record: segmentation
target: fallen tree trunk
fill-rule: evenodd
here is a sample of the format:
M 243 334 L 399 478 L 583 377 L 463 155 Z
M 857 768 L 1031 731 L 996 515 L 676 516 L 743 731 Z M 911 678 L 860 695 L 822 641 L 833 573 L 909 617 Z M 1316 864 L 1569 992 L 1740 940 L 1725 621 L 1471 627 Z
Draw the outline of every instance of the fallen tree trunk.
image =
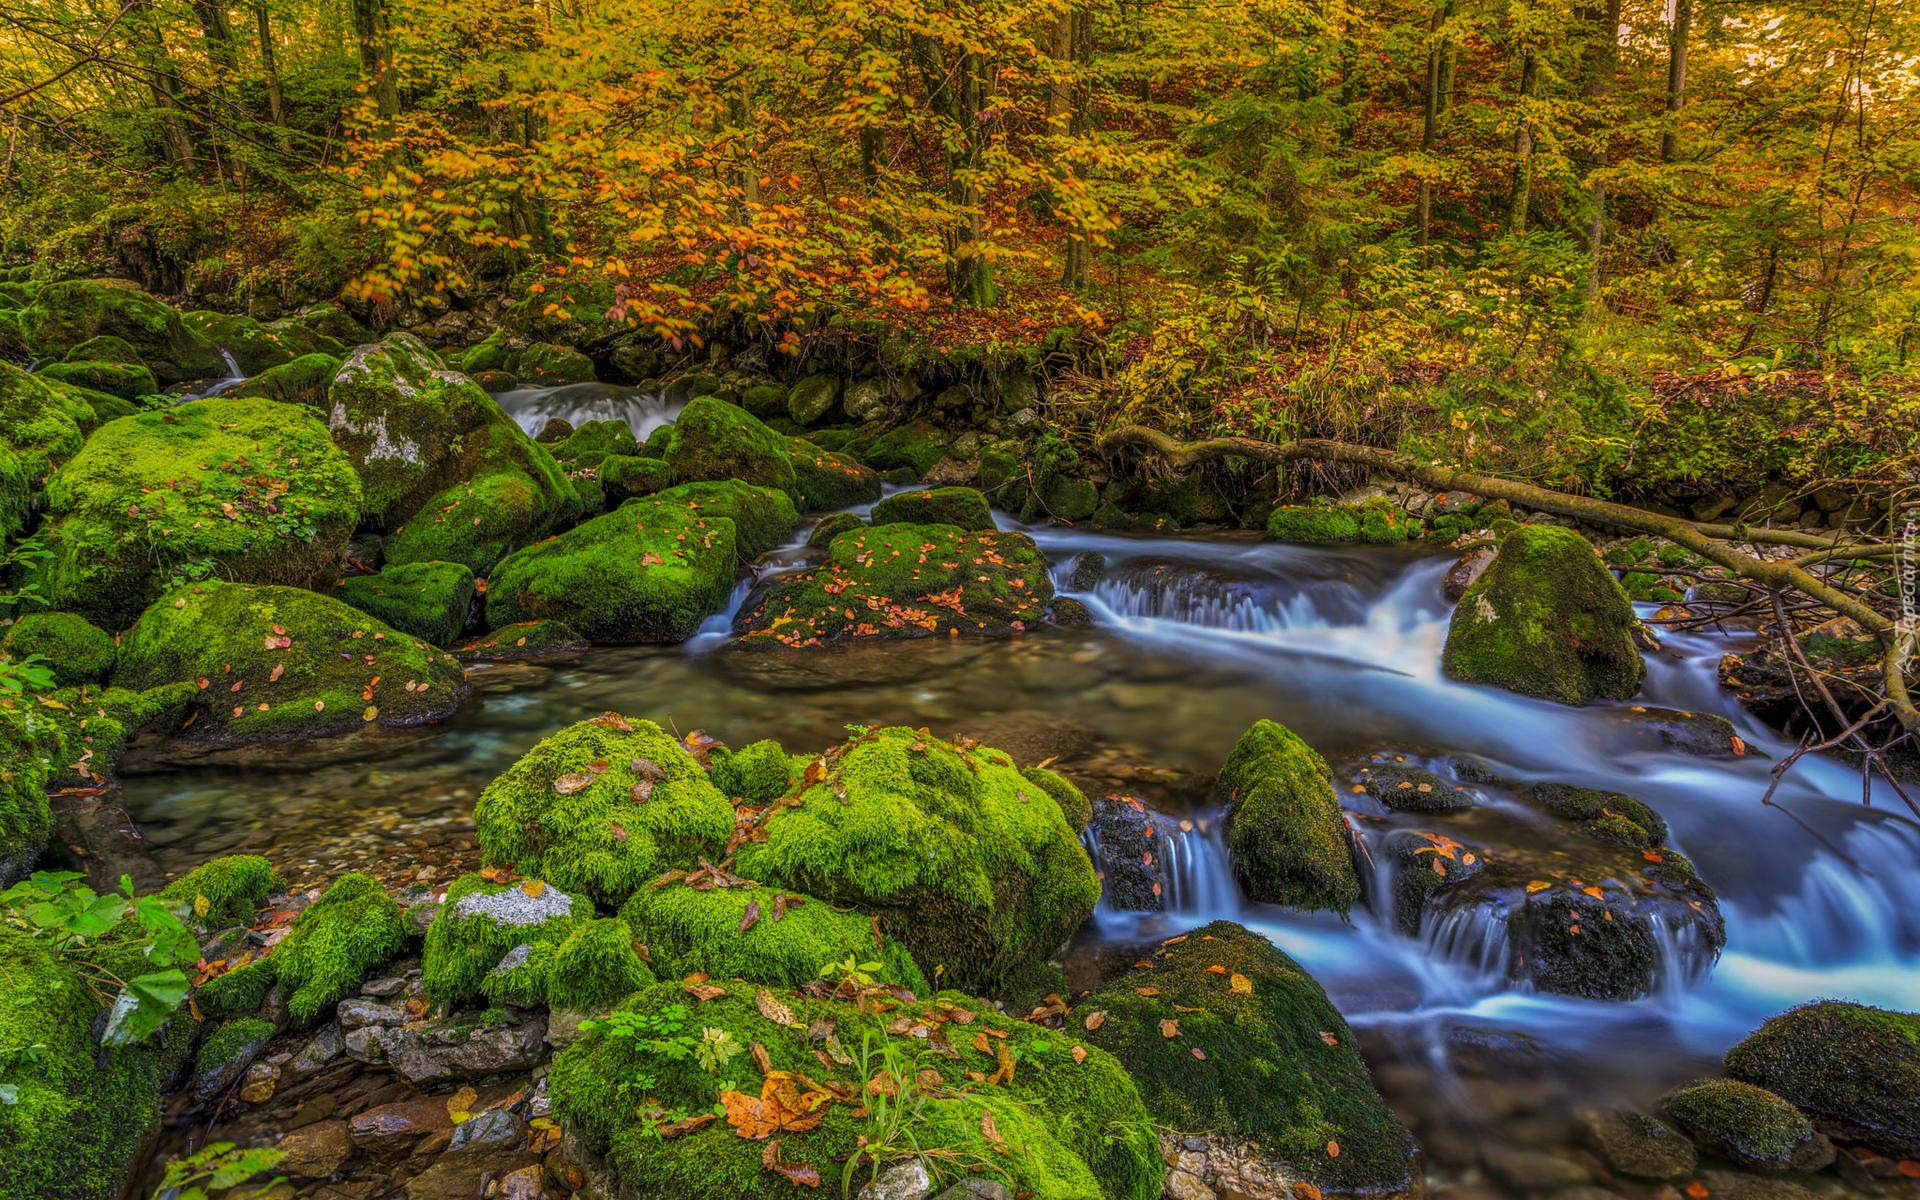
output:
M 1820 552 L 1806 557 L 1818 560 L 1840 548 L 1835 540 L 1795 531 L 1755 529 L 1742 525 L 1706 525 L 1589 497 L 1574 496 L 1538 486 L 1422 462 L 1372 447 L 1317 438 L 1275 443 L 1240 437 L 1220 437 L 1185 443 L 1143 426 L 1124 426 L 1101 437 L 1095 448 L 1111 458 L 1116 450 L 1131 449 L 1155 453 L 1180 466 L 1220 459 L 1240 459 L 1280 464 L 1304 461 L 1358 465 L 1439 491 L 1460 491 L 1609 527 L 1663 537 L 1740 576 L 1775 590 L 1790 588 L 1851 619 L 1876 638 L 1882 648 L 1882 672 L 1889 709 L 1904 728 L 1920 736 L 1920 715 L 1904 676 L 1905 641 L 1911 638 L 1894 619 L 1811 573 L 1796 561 L 1771 561 L 1736 548 L 1734 541 L 1788 546 Z M 1864 554 L 1877 558 L 1887 552 L 1879 543 L 1858 543 Z

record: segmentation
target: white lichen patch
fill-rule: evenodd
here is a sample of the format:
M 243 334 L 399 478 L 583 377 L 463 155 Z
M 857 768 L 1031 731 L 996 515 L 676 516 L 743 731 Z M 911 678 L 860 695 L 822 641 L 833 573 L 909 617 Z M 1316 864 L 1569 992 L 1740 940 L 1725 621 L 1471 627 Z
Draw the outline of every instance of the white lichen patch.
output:
M 508 974 L 526 963 L 532 951 L 532 946 L 527 943 L 521 943 L 510 949 L 499 961 L 492 970 L 491 975 L 502 976 Z
M 564 891 L 550 886 L 543 888 L 537 896 L 529 896 L 525 888 L 514 886 L 495 893 L 474 892 L 464 896 L 454 904 L 453 915 L 457 920 L 482 915 L 499 924 L 515 926 L 537 926 L 553 918 L 571 916 L 573 901 Z

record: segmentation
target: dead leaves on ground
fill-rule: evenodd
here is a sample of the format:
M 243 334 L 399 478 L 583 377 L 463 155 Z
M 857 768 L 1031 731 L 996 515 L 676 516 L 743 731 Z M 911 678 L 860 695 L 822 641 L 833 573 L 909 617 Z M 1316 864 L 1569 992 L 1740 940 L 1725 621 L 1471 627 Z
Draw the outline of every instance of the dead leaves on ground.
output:
M 719 1097 L 729 1123 L 740 1138 L 762 1141 L 776 1133 L 803 1132 L 818 1127 L 834 1097 L 831 1093 L 818 1087 L 808 1078 L 793 1072 L 774 1071 L 766 1075 L 758 1099 L 736 1091 L 723 1091 Z

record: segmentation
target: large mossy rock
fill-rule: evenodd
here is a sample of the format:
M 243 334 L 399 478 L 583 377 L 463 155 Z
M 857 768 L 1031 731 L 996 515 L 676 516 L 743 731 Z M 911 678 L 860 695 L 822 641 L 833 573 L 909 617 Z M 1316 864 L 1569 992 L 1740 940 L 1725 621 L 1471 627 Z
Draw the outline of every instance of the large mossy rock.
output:
M 1266 524 L 1268 537 L 1284 542 L 1313 544 L 1318 543 L 1355 542 L 1388 545 L 1398 544 L 1421 533 L 1421 523 L 1380 496 L 1359 504 L 1331 504 L 1311 506 L 1281 506 L 1273 510 Z
M 1633 638 L 1635 619 L 1629 599 L 1586 540 L 1571 529 L 1528 524 L 1509 531 L 1493 561 L 1460 600 L 1451 621 L 1441 666 L 1450 678 L 1579 705 L 1595 699 L 1626 699 L 1639 689 L 1646 668 Z
M 52 775 L 52 763 L 65 747 L 51 723 L 17 701 L 10 707 L 0 701 L 0 764 L 0 821 L 0 887 L 7 886 L 28 874 L 52 831 L 52 816 L 46 789 Z
M 538 744 L 483 791 L 475 810 L 477 837 L 488 861 L 616 908 L 642 886 L 670 870 L 695 868 L 702 857 L 720 862 L 734 827 L 734 809 L 686 747 L 652 723 L 610 715 L 572 725 Z
M 1361 895 L 1347 840 L 1344 818 L 1332 788 L 1329 769 L 1321 756 L 1291 731 L 1271 720 L 1257 721 L 1236 744 L 1220 774 L 1217 786 L 1228 812 L 1227 841 L 1237 876 L 1251 899 L 1308 910 L 1327 909 L 1345 915 Z
M 217 398 L 119 419 L 100 427 L 47 484 L 50 558 L 35 568 L 45 600 L 115 628 L 122 627 L 159 595 L 173 569 L 190 565 L 231 581 L 325 588 L 335 583 L 360 513 L 361 487 L 349 461 L 333 444 L 324 425 L 298 410 L 266 400 Z
M 734 524 L 736 556 L 743 561 L 750 561 L 768 551 L 786 544 L 799 524 L 799 515 L 787 494 L 772 488 L 755 486 L 735 480 L 678 484 L 654 495 L 653 500 L 658 504 L 683 506 L 689 513 L 705 519 L 726 518 Z
M 1030 537 L 1020 533 L 971 533 L 952 526 L 899 524 L 850 530 L 832 539 L 824 566 L 776 578 L 744 607 L 735 625 L 744 643 L 812 646 L 867 637 L 924 637 L 950 634 L 1003 635 L 1038 626 L 1053 595 L 1053 582 L 1043 555 Z
M 494 1003 L 584 1009 L 608 1005 L 656 980 L 653 970 L 639 957 L 632 934 L 616 921 L 595 921 L 592 900 L 539 881 L 501 882 L 470 874 L 455 882 L 427 932 L 423 952 L 423 981 L 428 997 L 447 1007 L 483 998 Z
M 491 627 L 539 619 L 557 619 L 596 643 L 679 643 L 691 637 L 709 615 L 722 611 L 729 596 L 736 568 L 736 536 L 731 519 L 704 516 L 683 504 L 646 497 L 508 556 L 490 576 L 486 614 Z
M 301 348 L 290 347 L 277 333 L 251 317 L 207 311 L 191 311 L 181 315 L 182 324 L 188 329 L 198 333 L 234 359 L 243 375 L 252 376 L 293 361 L 302 352 Z
M 507 552 L 536 540 L 579 516 L 581 500 L 547 448 L 534 442 L 479 385 L 449 369 L 412 335 L 396 334 L 381 343 L 357 347 L 338 368 L 327 392 L 328 422 L 336 442 L 349 454 L 364 483 L 364 515 L 394 532 L 384 546 L 388 562 L 447 561 L 483 572 Z
M 992 530 L 996 528 L 986 498 L 976 489 L 956 486 L 927 490 L 898 492 L 879 501 L 872 506 L 870 521 L 875 527 L 895 523 L 949 525 L 968 530 Z
M 868 1082 L 859 1055 L 868 1046 L 876 1062 L 891 1051 L 938 1074 L 940 1082 L 909 1072 L 912 1145 L 928 1158 L 939 1191 L 961 1177 L 982 1177 L 1031 1200 L 1157 1200 L 1165 1174 L 1153 1129 L 1134 1083 L 1111 1056 L 1052 1030 L 1010 1020 L 988 1006 L 949 994 L 913 1002 L 851 1003 L 719 980 L 708 990 L 665 984 L 637 992 L 615 1010 L 648 1025 L 664 1020 L 682 1034 L 720 1029 L 741 1047 L 760 1046 L 773 1070 L 801 1075 L 832 1098 L 812 1128 L 779 1132 L 780 1160 L 837 1181 L 841 1166 L 862 1144 L 907 1146 L 887 1136 L 876 1106 L 860 1101 Z M 823 1194 L 764 1166 L 769 1141 L 745 1136 L 724 1120 L 663 1140 L 656 1127 L 683 1115 L 708 1111 L 720 1103 L 723 1077 L 735 1080 L 745 1100 L 758 1099 L 764 1084 L 743 1053 L 737 1069 L 708 1072 L 690 1058 L 676 1063 L 646 1052 L 638 1039 L 595 1030 L 561 1055 L 550 1078 L 555 1114 L 623 1196 L 792 1200 Z M 863 1161 L 851 1179 L 856 1191 L 868 1183 L 875 1171 Z M 1017 1064 L 1003 1076 L 1001 1062 Z
M 106 1047 L 95 1043 L 92 1033 L 99 1007 L 46 940 L 0 925 L 0 1046 L 9 1052 L 9 1065 L 0 1078 L 13 1092 L 0 1109 L 0 1200 L 116 1200 L 125 1193 L 128 1175 L 158 1123 L 160 1090 L 184 1061 L 191 1044 L 191 1031 L 178 1019 L 147 1043 Z
M 305 405 L 324 411 L 331 381 L 341 362 L 338 357 L 322 353 L 312 353 L 300 356 L 284 364 L 267 369 L 225 393 L 229 398 L 260 397 L 285 403 Z
M 43 379 L 52 380 L 127 400 L 134 400 L 159 392 L 159 386 L 153 373 L 143 365 L 82 360 L 47 364 L 37 371 Z
M 1920 1014 L 1897 1012 L 1837 1001 L 1821 1001 L 1776 1016 L 1726 1054 L 1724 1063 L 1733 1078 L 1777 1094 L 1828 1129 L 1897 1159 L 1920 1160 Z
M 1762 1170 L 1816 1169 L 1832 1158 L 1832 1147 L 1816 1133 L 1808 1119 L 1786 1100 L 1762 1088 L 1727 1078 L 1690 1083 L 1661 1096 L 1658 1104 L 1667 1117 L 1703 1146 L 1744 1166 Z
M 886 936 L 903 941 L 927 975 L 960 987 L 996 988 L 1049 958 L 1090 914 L 1100 894 L 1091 863 L 1053 795 L 1025 778 L 1005 755 L 987 748 L 947 743 L 909 728 L 884 728 L 862 734 L 823 755 L 812 785 L 767 809 L 754 835 L 736 853 L 737 872 L 747 878 L 872 913 Z
M 34 302 L 18 315 L 21 337 L 35 355 L 60 360 L 75 346 L 104 335 L 116 337 L 128 344 L 162 384 L 225 376 L 226 370 L 217 346 L 201 333 L 186 326 L 176 310 L 142 291 L 102 282 L 74 281 L 44 284 L 36 291 Z
M 123 638 L 113 683 L 137 691 L 188 680 L 198 686 L 193 723 L 182 738 L 226 746 L 330 736 L 370 725 L 411 726 L 451 717 L 469 692 L 461 666 L 450 656 L 332 597 L 292 588 L 211 583 L 178 587 L 155 603 Z
M 30 614 L 20 619 L 0 633 L 0 653 L 18 662 L 34 655 L 43 658 L 59 686 L 100 683 L 112 669 L 117 655 L 117 649 L 111 636 L 77 614 L 51 612 Z
M 407 950 L 415 936 L 398 904 L 371 875 L 356 872 L 341 877 L 318 899 L 301 911 L 290 931 L 265 955 L 211 980 L 196 993 L 195 1000 L 205 1015 L 219 1017 L 242 1016 L 255 1010 L 275 983 L 284 989 L 288 1014 L 301 1025 L 315 1022 L 337 1002 L 353 993 L 374 970 Z
M 0 540 L 24 530 L 34 509 L 41 504 L 47 480 L 52 471 L 80 450 L 85 439 L 81 426 L 93 420 L 91 409 L 64 389 L 57 389 L 11 363 L 0 361 Z
M 457 563 L 424 562 L 395 565 L 377 574 L 347 578 L 331 593 L 335 598 L 381 620 L 393 628 L 439 647 L 451 646 L 463 630 L 477 583 L 471 570 Z
M 1257 933 L 1221 920 L 1173 939 L 1151 954 L 1152 969 L 1139 968 L 1078 1001 L 1068 1028 L 1092 1026 L 1084 1040 L 1113 1054 L 1134 1078 L 1153 1120 L 1180 1133 L 1251 1141 L 1263 1156 L 1281 1165 L 1279 1177 L 1304 1181 L 1327 1193 L 1393 1194 L 1409 1188 L 1415 1149 L 1412 1138 L 1376 1093 L 1351 1031 L 1318 983 L 1300 965 Z
M 833 510 L 875 500 L 881 496 L 882 489 L 879 474 L 845 454 L 829 451 L 809 441 L 794 437 L 789 443 L 789 461 L 794 470 L 802 506 L 811 510 Z
M 797 504 L 803 501 L 793 467 L 789 461 L 789 439 L 767 427 L 745 410 L 708 396 L 689 401 L 671 428 L 662 457 L 669 464 L 676 482 L 737 480 L 782 491 Z

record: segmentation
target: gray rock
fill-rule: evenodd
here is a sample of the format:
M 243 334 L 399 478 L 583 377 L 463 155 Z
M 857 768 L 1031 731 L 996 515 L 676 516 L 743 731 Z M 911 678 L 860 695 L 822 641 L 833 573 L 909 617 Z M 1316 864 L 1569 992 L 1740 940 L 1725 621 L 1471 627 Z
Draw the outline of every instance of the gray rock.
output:
M 446 1018 L 381 1032 L 380 1040 L 387 1060 L 397 1074 L 416 1085 L 528 1069 L 545 1060 L 546 1016 L 529 1013 L 499 1024 L 479 1020 L 474 1014 L 458 1014 Z
M 524 1140 L 526 1129 L 524 1122 L 504 1109 L 489 1109 L 456 1126 L 449 1147 L 450 1151 L 514 1145 Z
M 1163 1196 L 1168 1200 L 1215 1200 L 1216 1194 L 1201 1178 L 1189 1172 L 1175 1169 L 1168 1172 L 1163 1188 Z
M 195 1078 L 194 1097 L 203 1104 L 226 1091 L 246 1070 L 276 1031 L 272 1026 L 262 1023 L 257 1030 L 232 1046 L 230 1055 Z M 232 1024 L 237 1030 L 243 1027 L 237 1022 Z
M 1086 551 L 1075 556 L 1066 563 L 1061 573 L 1061 591 L 1088 592 L 1095 588 L 1106 570 L 1107 562 L 1105 555 L 1095 551 Z
M 329 1024 L 319 1028 L 283 1070 L 290 1079 L 300 1079 L 318 1072 L 345 1052 L 345 1039 L 338 1025 Z
M 384 1063 L 387 1057 L 383 1036 L 387 1031 L 387 1026 L 368 1026 L 345 1033 L 343 1041 L 345 1053 L 353 1060 L 369 1064 Z
M 364 997 L 356 997 L 340 1002 L 336 1010 L 336 1019 L 342 1032 L 350 1032 L 372 1026 L 392 1027 L 405 1024 L 408 1019 L 405 1009 L 401 1006 L 381 1004 Z
M 363 982 L 360 990 L 363 995 L 379 998 L 389 998 L 405 990 L 408 980 L 406 974 L 399 974 Z
M 1691 1142 L 1672 1127 L 1650 1116 L 1630 1110 L 1582 1113 L 1581 1121 L 1588 1142 L 1612 1171 L 1620 1174 L 1655 1179 L 1674 1179 L 1692 1172 L 1697 1164 L 1697 1154 Z
M 932 1180 L 924 1163 L 918 1158 L 891 1166 L 857 1194 L 863 1200 L 925 1200 L 932 1195 Z
M 1013 1192 L 997 1180 L 975 1177 L 963 1180 L 939 1194 L 936 1200 L 1013 1200 Z
M 1450 601 L 1457 602 L 1488 567 L 1496 555 L 1496 547 L 1491 544 L 1483 544 L 1466 551 L 1448 571 L 1442 582 L 1443 595 Z
M 552 887 L 543 888 L 537 896 L 528 894 L 525 888 L 510 887 L 494 893 L 475 891 L 464 896 L 453 906 L 453 919 L 466 919 L 477 915 L 486 917 L 499 924 L 517 926 L 534 926 L 555 918 L 569 916 L 572 911 L 572 900 L 564 890 Z
M 850 381 L 846 386 L 842 402 L 845 410 L 852 420 L 863 423 L 874 420 L 884 415 L 888 406 L 888 390 L 885 381 L 877 378 L 865 378 Z

